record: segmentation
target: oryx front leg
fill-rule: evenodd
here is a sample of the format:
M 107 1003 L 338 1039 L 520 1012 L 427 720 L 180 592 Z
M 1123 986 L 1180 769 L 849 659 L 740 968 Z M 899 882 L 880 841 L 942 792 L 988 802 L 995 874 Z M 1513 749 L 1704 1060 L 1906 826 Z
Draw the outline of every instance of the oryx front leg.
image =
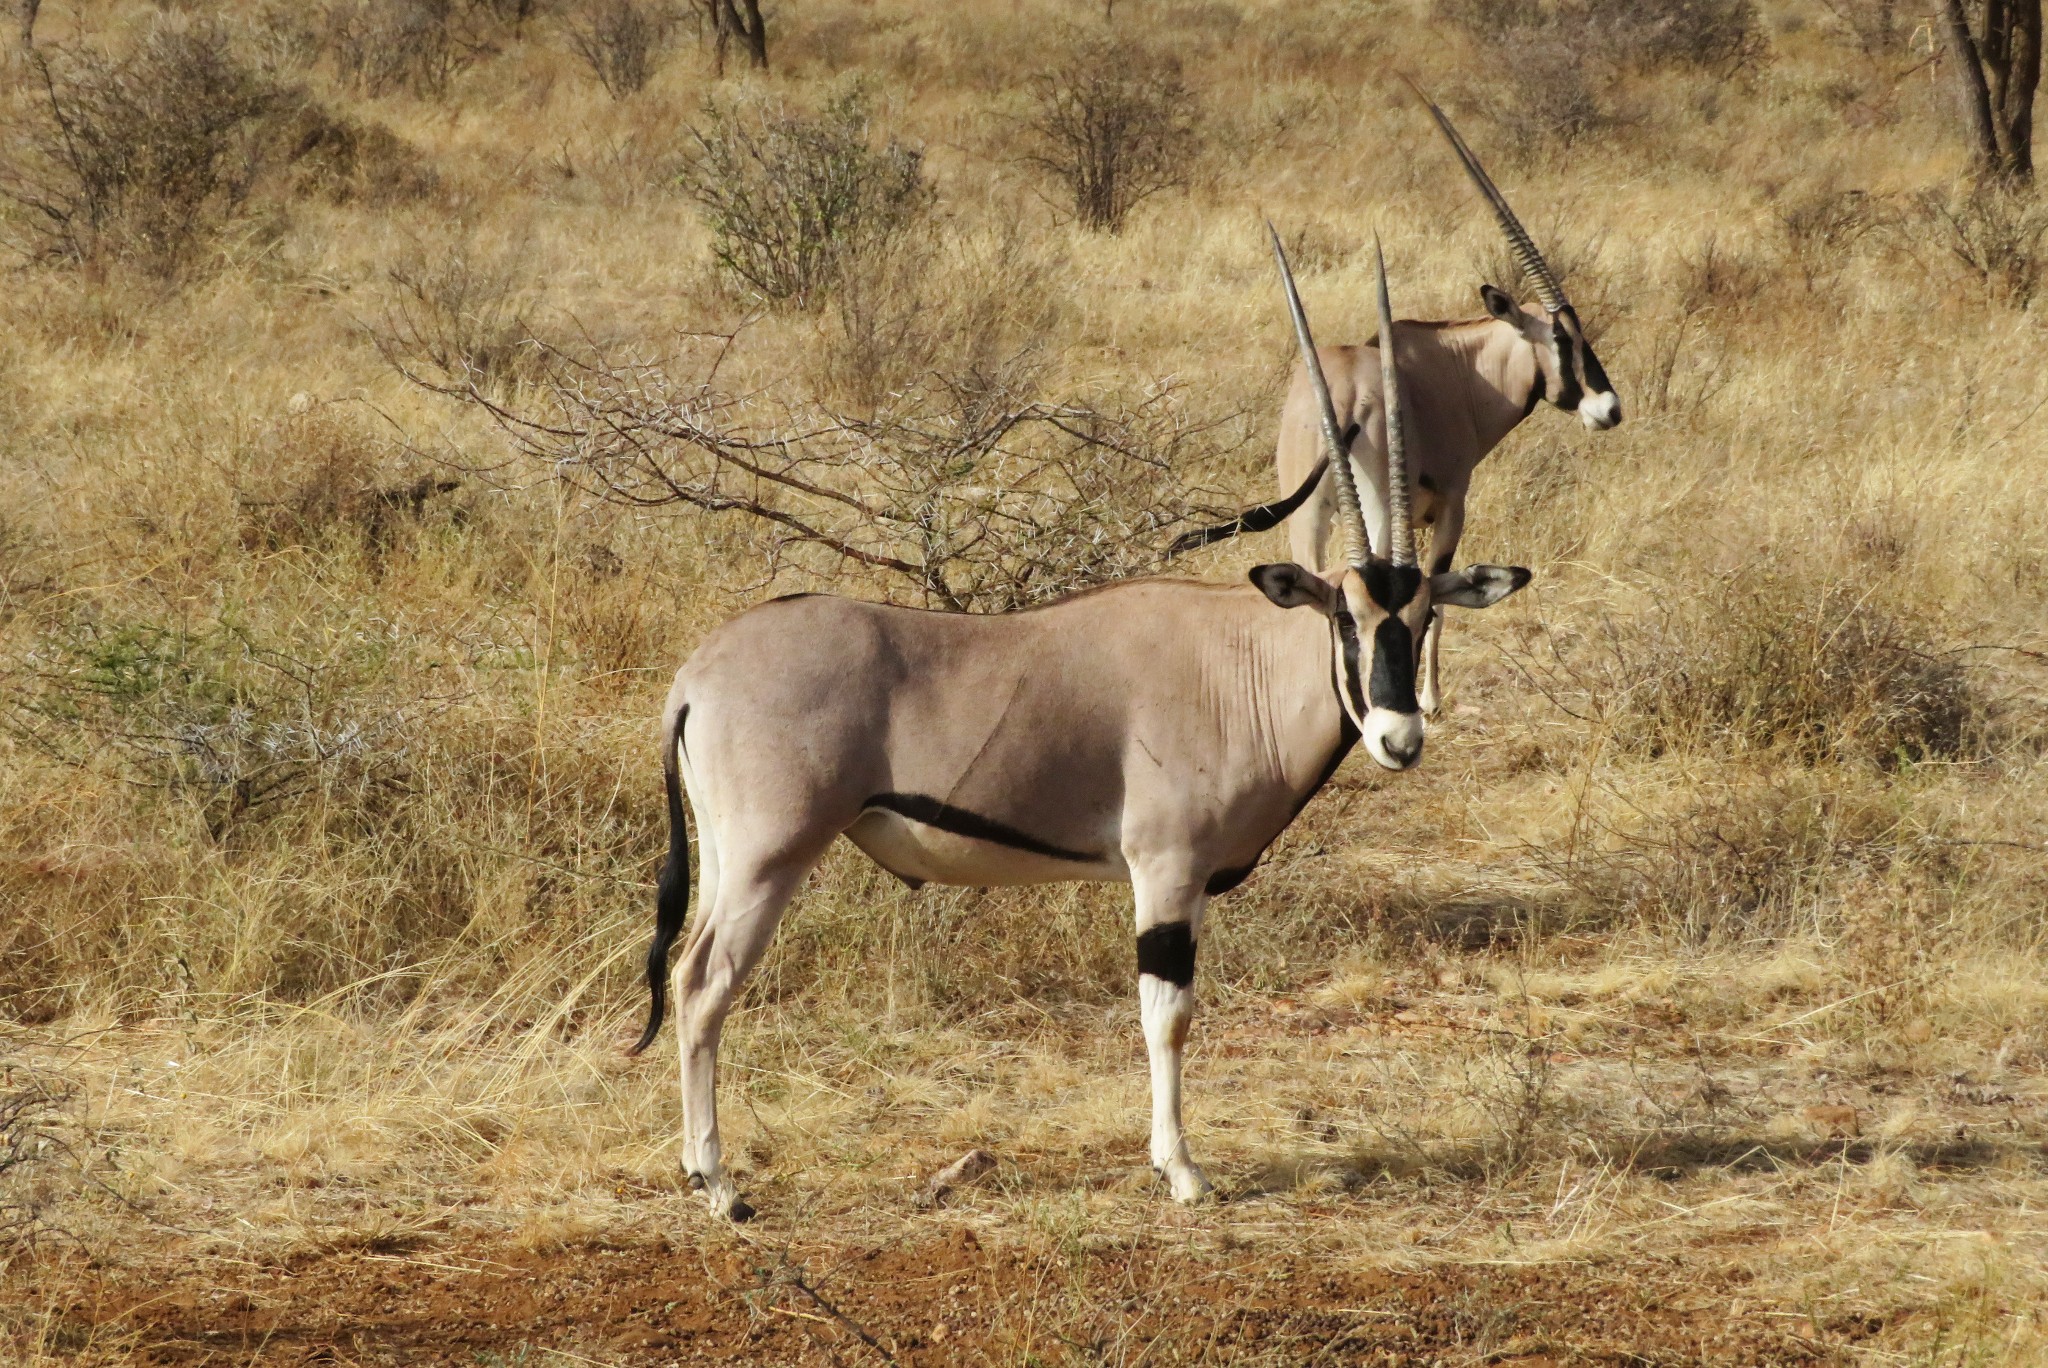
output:
M 716 1059 L 725 1020 L 750 971 L 757 965 L 791 898 L 814 861 L 815 856 L 783 859 L 767 865 L 727 858 L 700 912 L 700 922 L 672 973 L 673 995 L 677 1003 L 683 1119 L 683 1168 L 692 1185 L 702 1187 L 714 1214 L 738 1221 L 750 1219 L 755 1210 L 742 1200 L 724 1167 L 716 1104 Z
M 1444 498 L 1440 512 L 1432 527 L 1430 540 L 1431 574 L 1441 574 L 1451 569 L 1461 539 L 1464 516 L 1464 495 L 1460 493 Z M 1439 662 L 1439 646 L 1445 618 L 1444 610 L 1439 607 L 1433 613 L 1423 641 L 1419 673 L 1420 683 L 1418 698 L 1420 708 L 1425 715 L 1435 718 L 1441 711 L 1441 692 Z
M 1141 1018 L 1148 1051 L 1152 1099 L 1151 1164 L 1167 1181 L 1176 1201 L 1195 1202 L 1211 1192 L 1211 1184 L 1189 1156 L 1182 1124 L 1181 1093 L 1183 1051 L 1194 1009 L 1193 979 L 1197 940 L 1206 896 L 1199 883 L 1161 887 L 1134 880 L 1137 916 L 1137 953 Z

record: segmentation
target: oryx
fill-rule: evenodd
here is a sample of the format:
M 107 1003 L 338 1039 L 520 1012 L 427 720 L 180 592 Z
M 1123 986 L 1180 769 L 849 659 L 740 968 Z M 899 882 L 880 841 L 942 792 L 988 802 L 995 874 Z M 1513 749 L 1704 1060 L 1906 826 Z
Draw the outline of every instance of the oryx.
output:
M 1526 568 L 1486 566 L 1423 577 L 1405 517 L 1386 555 L 1371 554 L 1349 463 L 1339 463 L 1336 485 L 1346 562 L 1331 580 L 1292 564 L 1261 565 L 1238 587 L 1159 578 L 1120 582 L 1037 608 L 993 616 L 937 612 L 798 594 L 753 608 L 712 631 L 676 675 L 662 718 L 670 839 L 646 970 L 653 1005 L 636 1053 L 652 1042 L 663 1019 L 668 952 L 683 923 L 690 885 L 683 794 L 697 823 L 703 890 L 696 923 L 671 979 L 679 1017 L 684 1167 L 720 1215 L 751 1215 L 722 1164 L 715 1100 L 715 1059 L 724 1018 L 806 873 L 840 834 L 911 885 L 1126 881 L 1134 887 L 1139 995 L 1154 1097 L 1150 1158 L 1180 1200 L 1199 1199 L 1210 1184 L 1188 1155 L 1180 1114 L 1181 1052 L 1192 1014 L 1195 953 L 1207 899 L 1238 885 L 1359 740 L 1382 767 L 1404 770 L 1419 760 L 1425 733 L 1414 690 L 1418 636 L 1439 604 L 1486 608 L 1529 582 Z M 1278 234 L 1272 236 L 1288 303 L 1332 448 L 1341 436 Z M 1382 371 L 1392 491 L 1405 489 L 1399 379 L 1393 366 Z
M 1541 307 L 1523 306 L 1489 283 L 1480 286 L 1486 317 L 1454 322 L 1383 321 L 1375 340 L 1359 345 L 1325 347 L 1320 354 L 1376 548 L 1387 545 L 1389 491 L 1383 486 L 1385 427 L 1380 407 L 1382 340 L 1390 336 L 1410 404 L 1409 437 L 1415 486 L 1410 511 L 1417 525 L 1431 527 L 1431 571 L 1449 570 L 1464 530 L 1467 493 L 1474 469 L 1545 398 L 1597 431 L 1621 422 L 1620 403 L 1559 282 L 1497 187 L 1442 110 L 1416 90 L 1493 212 Z M 1242 532 L 1267 530 L 1293 514 L 1289 539 L 1295 561 L 1320 572 L 1333 514 L 1333 487 L 1320 437 L 1317 388 L 1305 365 L 1298 365 L 1281 413 L 1275 458 L 1283 499 L 1248 510 L 1230 523 L 1188 534 L 1173 544 L 1181 552 Z M 1433 716 L 1441 702 L 1438 663 L 1441 616 L 1429 623 L 1422 669 L 1421 706 Z

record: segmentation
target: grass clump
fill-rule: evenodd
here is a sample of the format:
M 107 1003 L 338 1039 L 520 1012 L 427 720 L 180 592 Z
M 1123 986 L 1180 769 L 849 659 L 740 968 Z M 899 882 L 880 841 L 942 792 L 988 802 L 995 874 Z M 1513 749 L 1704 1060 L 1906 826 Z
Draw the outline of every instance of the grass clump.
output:
M 1696 748 L 1778 749 L 1803 762 L 1861 762 L 1889 768 L 1922 761 L 1963 759 L 1981 751 L 1984 709 L 1958 657 L 1939 649 L 1917 619 L 1876 606 L 1859 586 L 1768 573 L 1735 581 L 1724 593 L 1667 601 L 1638 631 L 1611 641 L 1618 735 L 1649 756 Z

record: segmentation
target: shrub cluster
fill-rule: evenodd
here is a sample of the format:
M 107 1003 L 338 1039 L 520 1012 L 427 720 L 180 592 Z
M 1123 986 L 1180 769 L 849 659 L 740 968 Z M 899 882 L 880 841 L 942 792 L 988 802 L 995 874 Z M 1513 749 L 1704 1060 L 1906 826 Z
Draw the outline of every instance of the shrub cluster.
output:
M 643 89 L 667 58 L 676 30 L 676 17 L 668 8 L 635 0 L 601 0 L 584 16 L 567 24 L 566 34 L 571 48 L 613 99 L 622 99 Z
M 1725 77 L 1764 61 L 1769 49 L 1754 0 L 1437 0 L 1437 15 L 1471 33 L 1488 51 L 1488 68 L 1499 80 L 1489 84 L 1480 99 L 1519 155 L 1528 157 L 1570 146 L 1614 122 L 1610 89 L 1622 73 L 1668 67 L 1706 71 Z
M 157 24 L 132 53 L 118 58 L 91 51 L 52 56 L 38 49 L 30 65 L 42 96 L 8 160 L 0 189 L 24 209 L 33 254 L 76 262 L 114 257 L 138 260 L 160 275 L 178 275 L 218 228 L 243 207 L 262 167 L 271 121 L 288 103 L 288 92 L 237 55 L 226 29 L 213 21 Z
M 1136 204 L 1167 189 L 1185 185 L 1200 144 L 1198 106 L 1175 61 L 1129 41 L 1114 37 L 1073 39 L 1064 58 L 1031 82 L 1032 111 L 1024 123 L 1032 144 L 1025 160 L 1051 179 L 1084 227 L 1117 233 Z
M 75 264 L 129 262 L 165 280 L 192 274 L 225 229 L 278 195 L 315 195 L 337 202 L 359 199 L 377 203 L 417 196 L 433 188 L 435 177 L 410 145 L 373 121 L 335 115 L 246 53 L 231 31 L 217 21 L 156 23 L 133 50 L 120 57 L 96 50 L 35 51 L 29 64 L 37 86 L 13 145 L 0 159 L 0 194 L 17 205 L 21 246 L 34 258 Z
M 715 259 L 726 273 L 769 302 L 811 309 L 828 294 L 852 256 L 906 232 L 924 216 L 934 199 L 920 153 L 893 139 L 876 144 L 866 94 L 857 86 L 838 94 L 813 115 L 769 99 L 737 104 L 707 103 L 702 122 L 689 130 L 692 154 L 680 181 L 683 192 L 696 203 L 714 237 Z
M 375 95 L 403 92 L 424 99 L 444 99 L 457 76 L 494 51 L 495 17 L 488 6 L 459 4 L 456 0 L 331 0 L 322 14 L 321 38 L 343 77 L 362 92 Z

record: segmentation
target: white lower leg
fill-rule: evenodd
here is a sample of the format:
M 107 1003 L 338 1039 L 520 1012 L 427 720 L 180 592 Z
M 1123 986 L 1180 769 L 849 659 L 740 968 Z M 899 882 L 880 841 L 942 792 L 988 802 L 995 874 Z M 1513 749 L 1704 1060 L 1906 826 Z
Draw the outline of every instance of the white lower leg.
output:
M 681 1091 L 683 1104 L 682 1169 L 692 1186 L 704 1190 L 715 1214 L 731 1215 L 738 1193 L 724 1170 L 716 1104 L 716 1056 L 724 1015 L 724 998 L 730 990 L 726 985 L 708 982 L 704 967 L 711 950 L 708 937 L 701 937 L 687 948 L 674 970 L 674 999 L 679 1003 L 678 1022 Z
M 1212 1190 L 1209 1182 L 1188 1153 L 1181 1112 L 1181 1080 L 1183 1049 L 1193 1010 L 1192 985 L 1178 985 L 1146 972 L 1140 976 L 1141 1016 L 1149 1054 L 1152 1100 L 1151 1165 L 1168 1180 L 1174 1198 L 1184 1202 L 1197 1200 Z
M 1195 955 L 1195 928 L 1189 920 L 1155 923 L 1139 933 L 1137 941 L 1141 1019 L 1148 1050 L 1152 1098 L 1151 1163 L 1169 1183 L 1174 1198 L 1184 1202 L 1196 1201 L 1211 1191 L 1211 1184 L 1190 1158 L 1182 1125 L 1181 1094 L 1183 1051 L 1194 1009 L 1193 974 Z
M 1441 707 L 1441 697 L 1439 681 L 1438 648 L 1444 619 L 1442 609 L 1437 609 L 1426 632 L 1423 656 L 1422 681 L 1419 697 L 1420 710 L 1431 716 L 1438 714 Z

